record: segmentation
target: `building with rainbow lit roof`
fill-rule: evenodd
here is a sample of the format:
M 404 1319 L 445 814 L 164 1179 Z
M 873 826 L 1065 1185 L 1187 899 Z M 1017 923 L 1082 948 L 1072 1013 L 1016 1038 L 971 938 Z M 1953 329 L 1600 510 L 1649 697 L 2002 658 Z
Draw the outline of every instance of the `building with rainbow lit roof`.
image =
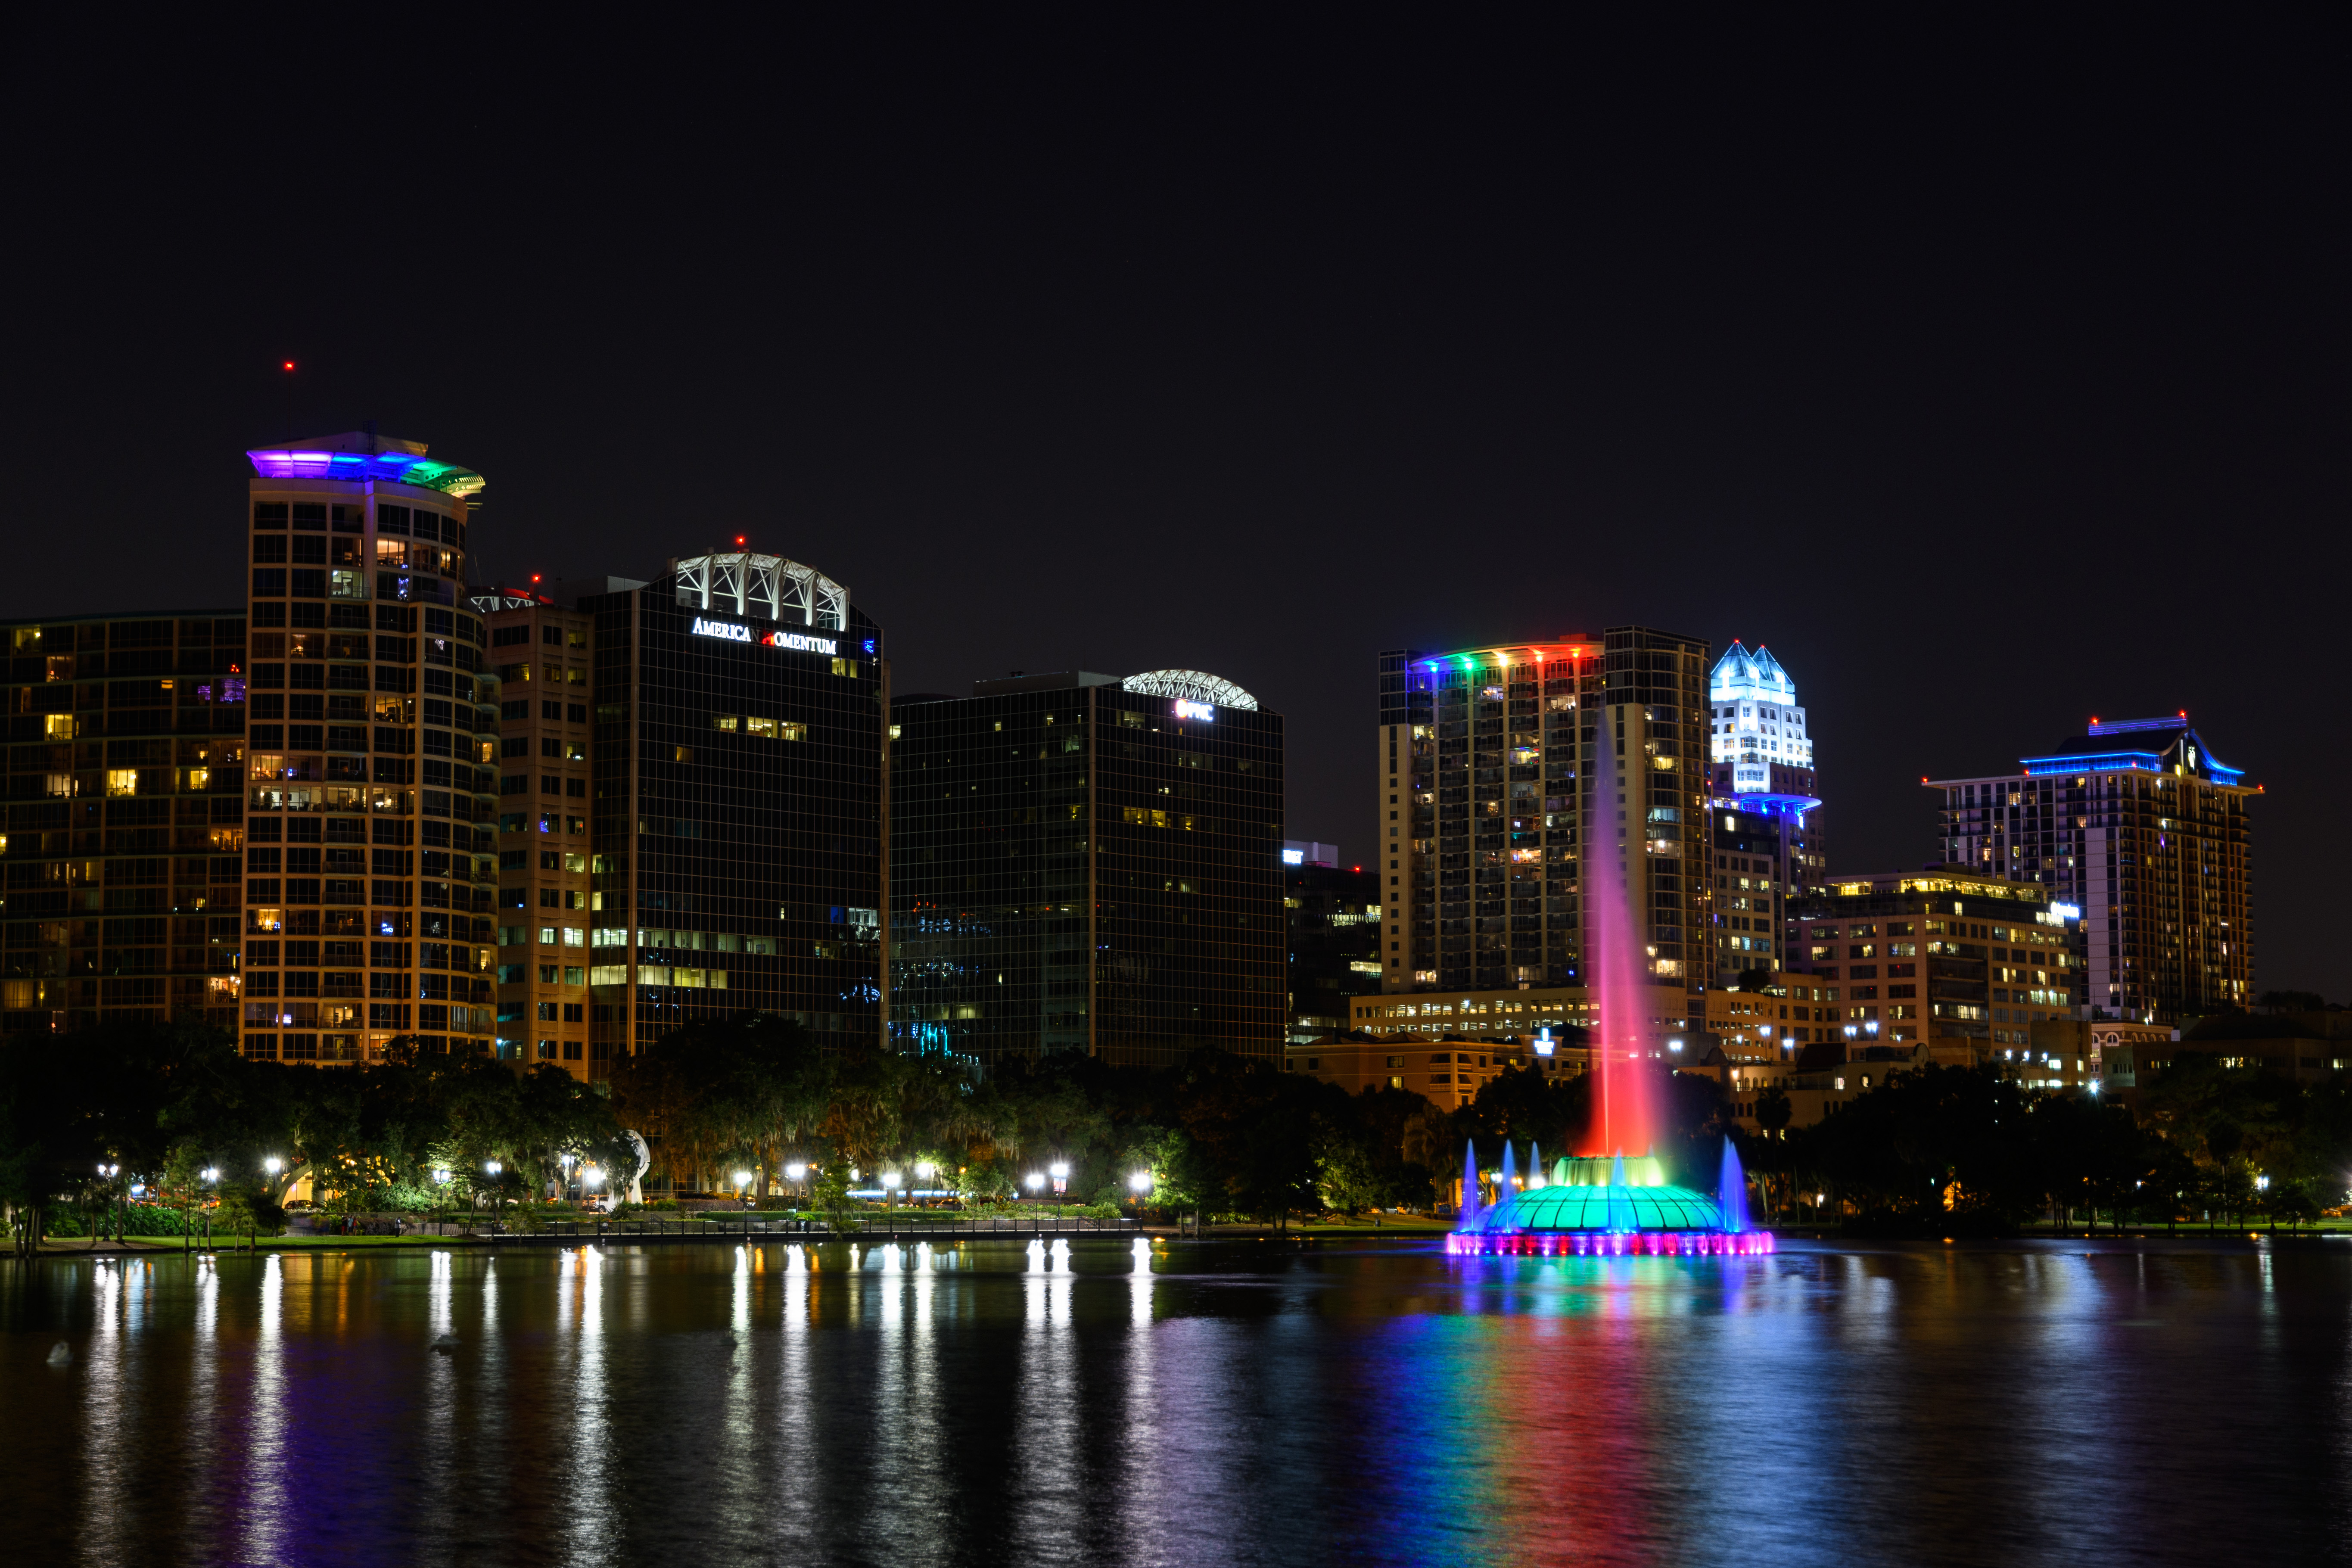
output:
M 1711 977 L 1705 838 L 1696 836 L 1707 795 L 1706 643 L 1681 635 L 1631 625 L 1587 635 L 1442 652 L 1400 648 L 1381 654 L 1376 772 L 1379 871 L 1385 897 L 1382 992 L 1485 991 L 1580 982 L 1591 947 L 1585 871 L 1601 863 L 1625 889 L 1642 973 L 1650 984 L 1697 989 Z

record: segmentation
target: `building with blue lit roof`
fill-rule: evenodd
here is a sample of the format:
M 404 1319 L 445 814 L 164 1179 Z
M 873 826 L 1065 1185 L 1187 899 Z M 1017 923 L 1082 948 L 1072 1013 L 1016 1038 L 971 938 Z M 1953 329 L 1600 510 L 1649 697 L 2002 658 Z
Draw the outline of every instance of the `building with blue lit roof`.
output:
M 2262 791 L 2217 758 L 2183 712 L 2165 718 L 2099 722 L 2046 753 L 2021 758 L 2019 773 L 1922 782 L 1943 794 L 1942 853 L 1945 867 L 2042 883 L 2057 902 L 2082 911 L 2084 983 L 2075 999 L 2101 1015 L 2165 1024 L 2246 1005 L 2253 991 L 2249 805 Z
M 1780 971 L 1787 958 L 1784 920 L 1788 900 L 1821 885 L 1826 877 L 1826 858 L 1811 742 L 1792 675 L 1762 645 L 1751 652 L 1736 639 L 1714 667 L 1709 679 L 1709 823 L 1705 837 L 1714 862 L 1710 921 L 1715 984 L 1729 988 L 1748 971 Z

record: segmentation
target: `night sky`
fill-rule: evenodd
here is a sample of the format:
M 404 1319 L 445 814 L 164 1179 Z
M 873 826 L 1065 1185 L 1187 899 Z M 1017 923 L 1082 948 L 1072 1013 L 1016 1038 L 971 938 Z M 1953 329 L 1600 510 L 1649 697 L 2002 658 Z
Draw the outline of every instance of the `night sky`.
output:
M 1367 852 L 1376 652 L 1556 636 L 1633 621 L 1772 648 L 1796 677 L 1816 744 L 1833 870 L 1892 869 L 1935 856 L 1935 803 L 1918 777 L 1997 773 L 2103 718 L 2187 710 L 2219 755 L 2269 789 L 2255 811 L 2256 983 L 2352 999 L 2343 898 L 2352 861 L 2326 790 L 2347 774 L 2343 729 L 2321 718 L 2346 573 L 2346 48 L 2330 18 L 2104 10 L 2053 26 L 2050 13 L 1751 16 L 1694 13 L 1640 35 L 1328 11 L 1286 32 L 1244 10 L 1135 20 L 1028 12 L 1018 34 L 898 13 L 874 30 L 439 36 L 423 11 L 344 36 L 311 22 L 267 44 L 208 31 L 21 38 L 11 68 L 5 616 L 240 604 L 244 448 L 378 422 L 490 479 L 474 538 L 478 574 L 643 576 L 737 533 L 842 579 L 891 635 L 899 690 L 952 690 L 1008 669 L 1204 668 L 1289 717 L 1289 834 Z

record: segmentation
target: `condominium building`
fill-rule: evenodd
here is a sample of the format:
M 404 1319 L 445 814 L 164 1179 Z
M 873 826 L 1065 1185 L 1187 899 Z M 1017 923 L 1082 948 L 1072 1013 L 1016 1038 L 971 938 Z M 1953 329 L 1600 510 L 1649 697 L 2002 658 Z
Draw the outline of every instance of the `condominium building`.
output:
M 5 946 L 0 946 L 0 1033 L 61 1032 L 118 1022 L 196 1017 L 233 1031 L 239 1025 L 246 703 L 246 614 L 241 607 L 134 616 L 80 616 L 0 623 L 7 656 L 8 795 L 0 858 L 5 868 Z
M 499 1054 L 525 1063 L 559 1062 L 577 1077 L 590 1078 L 586 931 L 592 903 L 590 767 L 593 617 L 531 586 L 478 595 L 470 601 L 488 624 L 490 657 L 499 679 L 498 968 L 497 981 Z
M 1382 653 L 1375 768 L 1382 841 L 1376 865 L 1387 900 L 1382 984 L 1387 992 L 1486 990 L 1580 981 L 1595 911 L 1580 898 L 1588 856 L 1614 855 L 1622 873 L 1643 971 L 1667 985 L 1702 986 L 1714 967 L 1709 900 L 1704 840 L 1691 836 L 1706 799 L 1706 644 L 1643 626 L 1619 626 L 1596 636 L 1435 653 L 1403 648 Z
M 425 446 L 363 431 L 249 451 L 248 596 L 242 1049 L 254 1058 L 322 1064 L 380 1060 L 396 1040 L 425 1054 L 487 1053 L 492 1048 L 499 680 L 485 669 L 483 621 L 463 593 L 470 500 L 484 486 L 479 474 L 430 458 Z
M 665 575 L 646 584 L 609 578 L 571 605 L 500 611 L 499 623 L 525 628 L 538 679 L 507 682 L 507 692 L 529 694 L 506 739 L 531 760 L 506 809 L 516 817 L 522 864 L 500 875 L 513 934 L 531 940 L 501 947 L 501 965 L 520 965 L 513 995 L 531 1009 L 512 1026 L 527 1029 L 536 1056 L 551 1037 L 568 1067 L 584 996 L 587 1075 L 597 1078 L 678 1026 L 756 1010 L 796 1020 L 824 1046 L 869 1047 L 883 1041 L 885 973 L 880 944 L 887 888 L 886 737 L 890 688 L 882 631 L 835 579 L 793 559 L 740 550 L 671 561 Z
M 1795 1042 L 1852 1048 L 1926 1047 L 1927 1059 L 1967 1066 L 2028 1045 L 2030 1025 L 2068 1016 L 2074 1001 L 2078 916 L 2037 882 L 1931 871 L 1834 879 L 1824 891 L 1792 900 L 1788 908 L 1788 978 L 1793 1025 L 1809 1032 Z
M 2243 771 L 2220 763 L 2184 713 L 2168 718 L 2100 722 L 2046 754 L 2025 757 L 2016 774 L 1921 782 L 1943 797 L 1943 862 L 1948 869 L 2041 883 L 2056 900 L 2081 911 L 2084 945 L 2075 999 L 2110 1016 L 2168 1025 L 2245 1005 L 2252 995 L 2252 912 L 2250 806 L 2262 789 L 2243 783 Z
M 968 699 L 916 693 L 892 706 L 890 959 L 893 1034 L 900 1049 L 948 1054 L 985 1063 L 1008 1056 L 1076 1051 L 1141 1066 L 1176 1063 L 1205 1046 L 1275 1060 L 1284 1042 L 1283 720 L 1234 683 L 1196 670 L 1169 669 L 1120 678 L 1076 671 L 979 681 Z

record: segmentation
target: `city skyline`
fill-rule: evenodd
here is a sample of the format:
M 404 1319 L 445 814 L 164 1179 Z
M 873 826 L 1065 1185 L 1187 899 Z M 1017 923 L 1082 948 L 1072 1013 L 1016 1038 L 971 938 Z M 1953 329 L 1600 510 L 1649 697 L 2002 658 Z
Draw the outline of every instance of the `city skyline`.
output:
M 1290 714 L 1289 835 L 1360 846 L 1379 837 L 1360 774 L 1365 656 L 1385 647 L 1465 647 L 1634 623 L 1771 651 L 1800 674 L 1842 867 L 1884 868 L 1933 858 L 1937 809 L 1916 778 L 1981 776 L 2102 717 L 2181 710 L 2258 782 L 2268 841 L 2312 847 L 2259 869 L 2263 983 L 2351 992 L 2331 889 L 2352 875 L 2352 848 L 2324 825 L 2345 742 L 2304 717 L 2327 614 L 2325 556 L 2341 511 L 2338 367 L 2346 335 L 2317 94 L 2254 88 L 2296 67 L 2275 40 L 2147 42 L 2148 66 L 2044 95 L 2041 62 L 1969 39 L 1865 92 L 1811 26 L 1704 41 L 1668 86 L 1560 81 L 1517 62 L 1404 94 L 1327 70 L 1303 41 L 1273 42 L 1215 127 L 1175 151 L 1164 129 L 1200 113 L 1179 70 L 1141 81 L 1075 40 L 1022 65 L 981 48 L 1007 85 L 1041 70 L 1090 133 L 1073 138 L 891 75 L 801 82 L 757 125 L 719 102 L 693 151 L 623 116 L 543 158 L 531 97 L 486 101 L 452 80 L 414 83 L 409 112 L 371 127 L 372 163 L 467 195 L 435 264 L 362 230 L 250 262 L 247 170 L 316 166 L 321 129 L 159 80 L 141 113 L 183 105 L 168 135 L 66 97 L 41 110 L 61 137 L 23 207 L 48 242 L 26 262 L 44 307 L 18 322 L 9 442 L 15 552 L 0 613 L 12 616 L 241 603 L 233 563 L 180 545 L 233 503 L 242 449 L 374 421 L 495 478 L 478 565 L 488 578 L 655 570 L 736 536 L 859 585 L 892 634 L 902 684 L 951 691 L 1007 669 L 1211 668 Z M 1862 120 L 1785 116 L 1786 102 L 1860 93 Z M 93 529 L 133 568 L 100 585 L 81 555 Z M 2184 96 L 2158 61 L 2194 57 L 2202 87 Z M 221 499 L 202 517 L 152 500 L 210 489 Z M 2262 76 L 2204 75 L 2214 56 L 2265 61 Z M 896 135 L 845 145 L 844 123 L 890 123 Z

